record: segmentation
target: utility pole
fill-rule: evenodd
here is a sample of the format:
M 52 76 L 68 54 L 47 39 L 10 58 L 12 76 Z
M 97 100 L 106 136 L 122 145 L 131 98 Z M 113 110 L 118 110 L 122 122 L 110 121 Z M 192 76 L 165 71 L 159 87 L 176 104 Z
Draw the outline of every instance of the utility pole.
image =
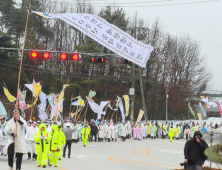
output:
M 143 85 L 141 75 L 141 69 L 139 66 L 139 74 L 140 88 L 141 92 L 142 104 L 145 118 L 146 123 L 148 120 L 148 114 L 147 116 L 146 106 L 144 94 Z
M 134 102 L 135 98 L 133 97 L 132 96 L 131 102 L 131 106 L 130 119 L 133 123 L 134 121 Z M 132 87 L 134 90 L 135 92 L 135 65 L 133 62 L 132 67 Z M 134 34 L 134 38 L 136 38 L 136 33 L 137 19 L 137 13 L 136 11 L 135 19 L 135 23 Z M 135 97 L 135 94 L 134 95 Z
M 166 120 L 168 120 L 168 105 L 167 107 L 168 103 L 167 105 L 168 99 L 168 87 L 166 87 Z

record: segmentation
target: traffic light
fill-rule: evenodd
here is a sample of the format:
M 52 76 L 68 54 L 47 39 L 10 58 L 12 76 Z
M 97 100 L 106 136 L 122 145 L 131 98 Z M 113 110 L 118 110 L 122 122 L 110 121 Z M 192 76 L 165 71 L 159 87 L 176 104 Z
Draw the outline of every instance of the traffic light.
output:
M 90 62 L 96 63 L 97 62 L 97 58 L 95 57 L 90 57 L 89 59 L 89 63 Z
M 89 62 L 98 63 L 106 63 L 106 58 L 104 57 L 90 57 L 89 60 Z
M 42 54 L 42 58 L 46 60 L 48 60 L 50 57 L 50 53 L 49 52 L 45 52 Z
M 79 54 L 76 53 L 71 56 L 71 60 L 78 61 L 79 59 Z
M 120 59 L 117 59 L 117 64 L 131 64 L 132 62 L 128 60 L 122 58 L 118 58 Z
M 60 59 L 63 60 L 67 60 L 68 59 L 68 55 L 65 53 L 61 53 L 60 55 Z
M 98 63 L 105 63 L 106 62 L 106 58 L 104 57 L 99 57 L 97 60 Z
M 33 59 L 37 59 L 39 55 L 38 52 L 34 51 L 33 50 L 30 54 L 30 57 Z

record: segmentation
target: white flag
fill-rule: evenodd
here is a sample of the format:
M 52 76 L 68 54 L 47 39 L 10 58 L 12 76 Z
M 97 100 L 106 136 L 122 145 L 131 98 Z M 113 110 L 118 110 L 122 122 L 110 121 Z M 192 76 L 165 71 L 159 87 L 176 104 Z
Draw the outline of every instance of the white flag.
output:
M 121 113 L 123 122 L 125 122 L 125 115 L 122 99 L 119 104 L 119 106 Z
M 201 104 L 201 102 L 199 102 L 199 106 L 201 107 L 203 115 L 206 116 L 206 114 Z
M 94 112 L 98 114 L 103 114 L 103 111 L 101 107 L 91 99 L 87 97 L 87 98 L 89 105 L 93 111 Z
M 109 103 L 111 102 L 109 101 L 101 101 L 100 104 L 100 108 L 102 108 L 102 109 Z

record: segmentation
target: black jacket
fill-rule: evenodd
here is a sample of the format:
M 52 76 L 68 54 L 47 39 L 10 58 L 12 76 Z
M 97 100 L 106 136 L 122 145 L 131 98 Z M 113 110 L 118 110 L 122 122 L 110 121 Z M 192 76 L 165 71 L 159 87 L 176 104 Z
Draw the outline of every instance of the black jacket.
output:
M 98 130 L 97 126 L 92 126 L 91 130 L 91 134 L 95 135 L 96 134 L 98 133 Z
M 202 136 L 201 132 L 197 131 L 196 131 L 193 138 L 186 142 L 184 149 L 184 153 L 185 159 L 188 159 L 188 166 L 192 164 L 203 165 L 204 161 L 208 158 L 207 157 L 204 153 L 205 149 L 209 147 L 208 146 L 206 142 L 204 140 L 200 139 L 200 143 L 197 142 L 195 138 L 196 135 L 200 135 L 202 138 Z

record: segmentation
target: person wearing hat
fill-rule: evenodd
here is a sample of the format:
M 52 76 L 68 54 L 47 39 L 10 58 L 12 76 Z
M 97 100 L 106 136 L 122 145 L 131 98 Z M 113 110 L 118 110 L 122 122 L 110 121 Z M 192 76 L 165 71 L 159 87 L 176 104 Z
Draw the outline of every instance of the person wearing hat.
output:
M 157 132 L 157 128 L 155 124 L 153 123 L 155 122 L 152 122 L 151 131 L 151 139 L 155 139 L 156 137 Z
M 30 140 L 32 140 L 28 142 L 29 151 L 31 152 L 29 152 L 28 153 L 28 159 L 26 160 L 30 160 L 31 158 L 31 154 L 32 152 L 32 160 L 35 161 L 36 159 L 36 145 L 34 141 L 34 137 L 35 135 L 38 131 L 37 122 L 34 121 L 31 127 L 28 128 L 25 136 L 25 139 Z
M 62 138 L 62 143 L 61 148 L 59 152 L 60 152 L 59 159 L 60 161 L 61 159 L 62 153 L 62 149 L 63 147 L 66 143 L 66 138 L 64 132 L 62 130 L 62 125 L 59 125 L 58 127 L 58 131 Z
M 175 134 L 175 137 L 177 141 L 179 137 L 181 132 L 179 127 L 177 123 L 176 126 L 174 130 Z
M 52 127 L 52 131 L 51 135 L 50 144 L 48 156 L 49 156 L 49 166 L 52 166 L 53 162 L 55 167 L 59 166 L 58 165 L 58 162 L 60 154 L 60 152 L 59 152 L 62 148 L 61 149 L 62 141 L 62 137 L 59 133 L 58 131 L 58 127 L 57 125 L 53 125 Z
M 171 143 L 174 136 L 174 133 L 173 126 L 170 126 L 168 133 L 169 139 L 170 137 L 170 141 Z
M 7 141 L 7 138 L 5 132 L 5 128 L 7 124 L 6 120 L 5 122 L 5 117 L 4 116 L 0 116 L 0 122 L 1 120 L 0 127 L 0 137 L 4 139 L 4 141 Z M 1 146 L 0 144 L 1 155 L 7 156 L 7 155 L 3 153 L 5 152 L 3 152 L 5 148 L 5 146 L 6 146 L 3 142 Z
M 86 123 L 84 127 L 81 131 L 82 137 L 83 146 L 86 147 L 87 146 L 88 136 L 90 135 L 90 131 L 91 129 L 89 125 L 87 124 Z
M 49 144 L 50 140 L 50 136 L 48 135 L 47 134 L 46 128 L 45 124 L 40 124 L 39 127 L 38 132 L 35 134 L 34 139 L 36 143 L 36 150 L 38 157 L 37 156 L 37 161 L 38 167 L 42 167 L 41 166 L 44 168 L 46 167 L 48 160 L 47 154 L 48 152 Z
M 151 137 L 150 136 L 150 132 L 151 124 L 150 126 L 149 122 L 146 123 L 147 129 L 147 138 Z
M 7 170 L 13 170 L 13 161 L 14 155 L 15 153 L 17 158 L 16 163 L 16 170 L 21 170 L 21 166 L 23 155 L 24 154 L 26 154 L 25 137 L 25 129 L 27 125 L 25 120 L 21 117 L 20 118 L 20 113 L 16 108 L 13 112 L 13 118 L 9 120 L 5 128 L 5 132 L 7 136 L 8 140 L 8 142 L 4 151 L 8 154 L 8 161 L 9 169 Z M 16 146 L 15 144 L 16 141 Z M 17 128 L 17 132 L 16 130 Z
M 208 148 L 208 144 L 202 139 L 202 135 L 200 131 L 196 131 L 194 134 L 193 138 L 187 141 L 184 148 L 184 155 L 185 159 L 184 162 L 188 164 L 188 170 L 194 170 L 192 169 L 201 170 L 202 168 L 202 166 L 207 158 L 207 157 L 204 153 L 205 149 Z
M 73 129 L 70 128 L 71 124 L 72 123 L 66 123 L 66 129 L 62 132 L 64 132 L 66 141 L 65 145 L 63 149 L 63 156 L 65 159 L 66 151 L 67 145 L 68 147 L 68 158 L 70 158 L 71 152 L 72 139 L 72 135 L 75 130 L 76 130 L 75 128 Z

